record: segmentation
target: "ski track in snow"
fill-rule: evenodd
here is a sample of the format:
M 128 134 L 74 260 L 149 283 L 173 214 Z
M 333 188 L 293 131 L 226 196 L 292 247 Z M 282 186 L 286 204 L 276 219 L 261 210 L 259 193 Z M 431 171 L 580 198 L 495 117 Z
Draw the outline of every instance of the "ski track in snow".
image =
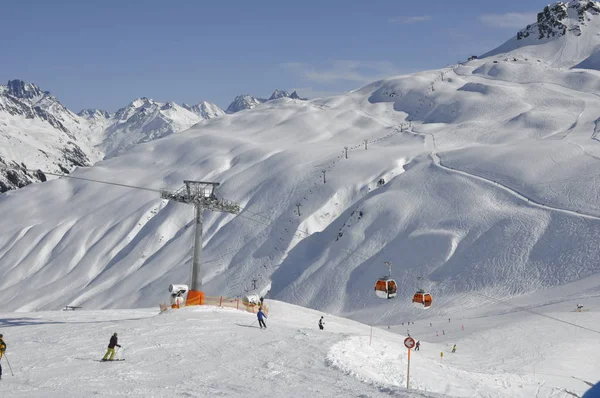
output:
M 596 220 L 600 220 L 600 217 L 594 215 L 586 214 L 581 212 L 548 205 L 534 201 L 511 187 L 504 185 L 498 182 L 476 174 L 460 170 L 443 165 L 442 160 L 435 147 L 435 138 L 433 134 L 429 133 L 421 133 L 415 130 L 410 131 L 425 138 L 429 137 L 431 140 L 433 149 L 430 155 L 433 163 L 437 166 L 445 170 L 465 176 L 492 185 L 505 191 L 521 200 L 527 204 L 536 207 L 552 211 L 560 212 L 566 214 Z

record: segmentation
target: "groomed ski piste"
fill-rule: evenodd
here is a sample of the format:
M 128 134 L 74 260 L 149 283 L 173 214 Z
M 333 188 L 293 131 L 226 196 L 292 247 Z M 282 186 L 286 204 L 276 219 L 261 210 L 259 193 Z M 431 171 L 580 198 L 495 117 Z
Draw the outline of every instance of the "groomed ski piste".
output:
M 505 305 L 491 305 L 451 317 L 435 317 L 418 320 L 409 326 L 401 324 L 375 327 L 282 302 L 267 300 L 270 309 L 266 330 L 259 329 L 254 314 L 234 309 L 204 306 L 172 310 L 159 314 L 156 309 L 15 313 L 1 315 L 0 328 L 8 345 L 7 353 L 14 377 L 3 358 L 4 374 L 0 385 L 3 397 L 35 397 L 54 398 L 92 396 L 164 397 L 169 396 L 200 397 L 458 397 L 571 398 L 583 395 L 598 378 L 600 341 L 595 333 Z M 568 298 L 573 289 L 586 290 L 600 282 L 596 278 L 531 297 L 524 297 L 510 304 L 593 329 L 600 321 L 598 311 L 573 312 L 577 302 Z M 126 358 L 123 362 L 101 363 L 109 337 L 117 331 L 122 349 L 117 352 L 117 358 Z M 421 342 L 421 350 L 411 354 L 410 390 L 406 390 L 407 350 L 402 344 L 408 329 L 411 336 Z M 321 315 L 325 317 L 325 331 L 320 331 L 316 325 Z M 587 300 L 590 306 L 599 308 L 600 297 Z M 458 352 L 450 353 L 455 343 Z

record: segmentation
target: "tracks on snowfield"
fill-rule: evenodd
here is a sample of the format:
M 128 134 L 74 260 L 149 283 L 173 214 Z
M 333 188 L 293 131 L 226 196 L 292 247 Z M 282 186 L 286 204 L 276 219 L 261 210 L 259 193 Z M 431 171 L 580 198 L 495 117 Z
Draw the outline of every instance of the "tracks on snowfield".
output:
M 443 164 L 435 143 L 435 136 L 431 133 L 419 132 L 413 129 L 406 132 L 423 137 L 426 145 L 430 142 L 431 148 L 430 156 L 434 165 L 442 169 L 474 179 L 496 187 L 525 202 L 527 205 L 547 210 L 593 220 L 600 220 L 600 216 L 592 215 L 573 210 L 553 206 L 538 202 L 528 197 L 524 194 L 515 189 L 494 180 L 489 179 L 480 175 L 450 167 Z

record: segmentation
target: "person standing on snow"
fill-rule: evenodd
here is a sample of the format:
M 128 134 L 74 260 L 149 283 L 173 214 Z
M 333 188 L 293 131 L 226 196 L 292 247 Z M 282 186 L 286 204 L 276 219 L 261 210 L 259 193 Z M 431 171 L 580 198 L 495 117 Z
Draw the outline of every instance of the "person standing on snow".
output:
M 176 293 L 173 293 L 171 296 L 171 307 L 172 309 L 179 308 L 178 301 L 178 297 Z
M 322 315 L 321 317 L 318 324 L 320 330 L 324 330 L 324 320 Z
M 455 353 L 456 352 L 456 348 L 457 348 L 456 344 L 454 344 L 452 349 L 452 353 Z
M 107 351 L 105 355 L 102 360 L 103 361 L 111 361 L 114 359 L 115 353 L 115 346 L 120 348 L 122 347 L 118 343 L 117 333 L 115 332 L 111 338 L 108 347 Z
M 264 326 L 265 330 L 267 327 L 264 321 L 264 319 L 267 319 L 267 317 L 262 310 L 262 307 L 260 307 L 258 312 L 257 315 L 258 320 L 260 328 L 263 329 Z
M 178 293 L 176 299 L 176 304 L 177 308 L 182 308 L 180 307 L 184 306 L 184 299 L 181 293 Z
M 416 342 L 415 351 L 420 351 L 420 341 L 418 341 Z
M 6 344 L 3 339 L 3 336 L 4 335 L 0 334 L 0 361 L 5 352 L 7 347 Z M 0 380 L 2 377 L 2 372 L 1 361 L 0 364 Z

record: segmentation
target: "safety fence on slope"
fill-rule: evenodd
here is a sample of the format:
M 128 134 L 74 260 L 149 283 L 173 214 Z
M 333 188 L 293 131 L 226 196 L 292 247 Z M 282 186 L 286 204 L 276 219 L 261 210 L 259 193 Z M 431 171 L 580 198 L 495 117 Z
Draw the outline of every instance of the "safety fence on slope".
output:
M 206 306 L 212 306 L 224 308 L 232 308 L 256 314 L 261 307 L 263 311 L 267 316 L 270 310 L 266 304 L 256 304 L 251 302 L 247 302 L 239 298 L 230 298 L 222 296 L 202 296 L 202 300 L 187 300 L 184 306 L 188 307 L 201 305 Z M 165 303 L 160 305 L 160 311 L 164 312 L 170 309 L 176 309 L 180 307 L 174 304 L 170 306 Z

